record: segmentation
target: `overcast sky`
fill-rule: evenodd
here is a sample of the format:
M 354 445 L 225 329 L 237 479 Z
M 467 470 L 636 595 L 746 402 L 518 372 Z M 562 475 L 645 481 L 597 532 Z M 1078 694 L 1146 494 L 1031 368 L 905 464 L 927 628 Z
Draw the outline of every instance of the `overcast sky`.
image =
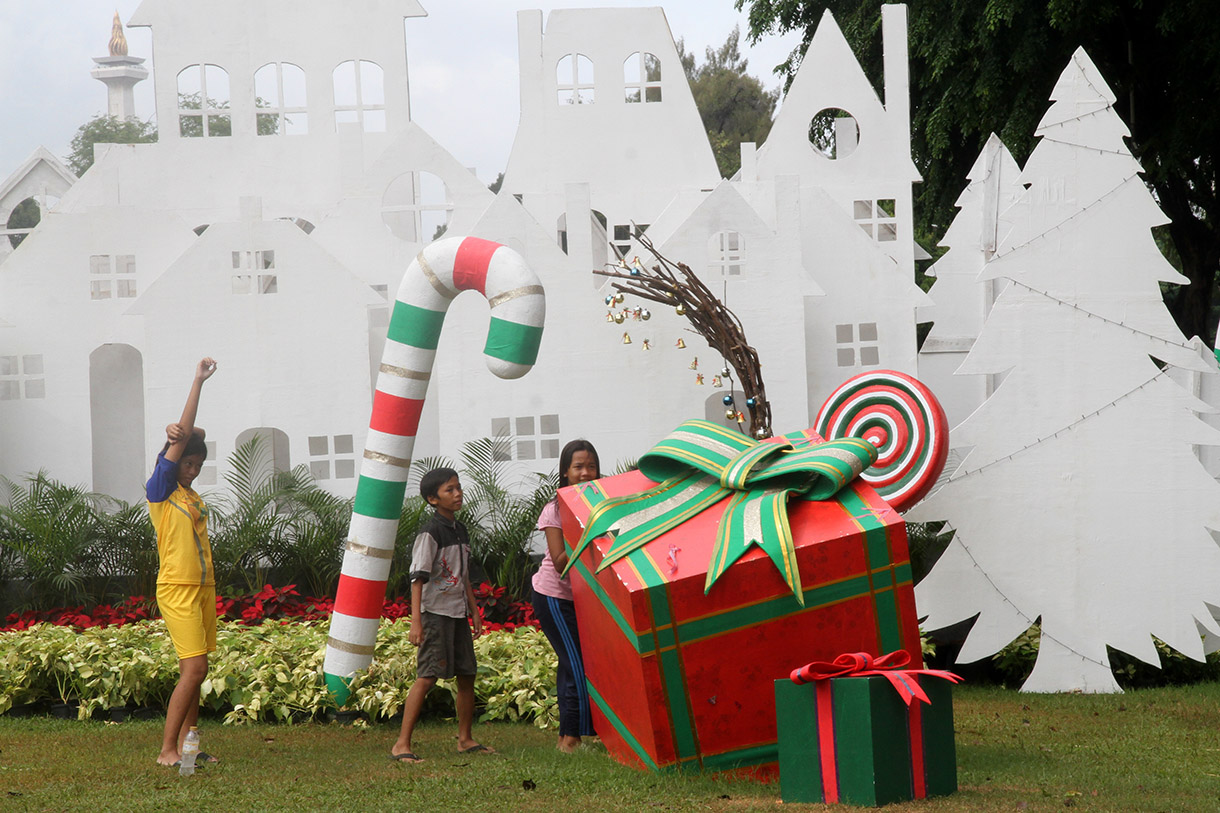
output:
M 406 23 L 413 118 L 464 164 L 490 183 L 506 164 L 519 117 L 516 12 L 522 9 L 580 7 L 641 7 L 658 5 L 657 1 L 603 0 L 585 3 L 541 3 L 528 0 L 420 0 L 429 15 Z M 0 182 L 41 144 L 62 159 L 78 126 L 106 110 L 106 86 L 90 77 L 94 57 L 106 56 L 114 11 L 126 23 L 141 0 L 0 0 Z M 772 70 L 799 41 L 799 36 L 769 37 L 752 48 L 744 47 L 747 28 L 745 15 L 734 10 L 732 0 L 671 0 L 662 4 L 675 39 L 684 37 L 687 49 L 702 57 L 705 47 L 721 45 L 736 24 L 741 24 L 744 54 L 750 58 L 749 70 L 772 89 L 780 85 Z M 129 54 L 152 60 L 151 33 L 146 27 L 128 30 Z M 136 87 L 137 114 L 142 118 L 153 117 L 152 77 Z M 333 2 L 337 0 L 301 0 L 305 2 Z

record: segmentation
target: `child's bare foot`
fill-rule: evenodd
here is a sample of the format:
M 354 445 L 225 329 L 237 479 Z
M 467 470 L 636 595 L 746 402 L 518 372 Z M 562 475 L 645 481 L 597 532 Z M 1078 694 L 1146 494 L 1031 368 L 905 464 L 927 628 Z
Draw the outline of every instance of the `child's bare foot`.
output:
M 581 738 L 576 736 L 560 736 L 557 745 L 558 750 L 565 753 L 572 753 L 577 751 L 581 748 L 582 744 Z
M 175 752 L 162 752 L 157 758 L 157 764 L 168 767 L 174 767 L 180 763 L 180 756 Z

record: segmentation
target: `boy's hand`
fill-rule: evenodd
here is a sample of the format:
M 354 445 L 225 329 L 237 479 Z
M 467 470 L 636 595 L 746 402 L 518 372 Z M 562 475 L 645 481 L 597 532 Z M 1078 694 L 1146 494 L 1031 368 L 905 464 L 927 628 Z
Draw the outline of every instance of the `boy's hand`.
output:
M 413 616 L 411 620 L 408 637 L 411 644 L 418 647 L 422 645 L 424 637 L 423 625 L 421 620 Z
M 166 433 L 168 440 L 172 443 L 176 443 L 186 438 L 186 434 L 180 424 L 176 423 L 172 423 L 166 426 Z
M 217 365 L 215 361 L 210 357 L 206 357 L 198 363 L 196 371 L 196 379 L 202 382 L 207 380 L 215 372 Z
M 472 617 L 473 627 L 473 637 L 477 638 L 481 636 L 483 632 L 483 621 L 476 607 L 476 610 Z

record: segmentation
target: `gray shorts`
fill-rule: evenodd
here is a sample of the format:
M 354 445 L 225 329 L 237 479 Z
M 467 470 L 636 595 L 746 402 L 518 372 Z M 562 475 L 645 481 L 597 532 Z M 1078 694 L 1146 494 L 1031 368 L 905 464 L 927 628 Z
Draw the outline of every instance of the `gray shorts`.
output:
M 418 651 L 417 677 L 436 678 L 452 678 L 459 675 L 475 675 L 477 669 L 470 626 L 467 618 L 456 618 L 423 611 L 422 616 L 424 639 Z

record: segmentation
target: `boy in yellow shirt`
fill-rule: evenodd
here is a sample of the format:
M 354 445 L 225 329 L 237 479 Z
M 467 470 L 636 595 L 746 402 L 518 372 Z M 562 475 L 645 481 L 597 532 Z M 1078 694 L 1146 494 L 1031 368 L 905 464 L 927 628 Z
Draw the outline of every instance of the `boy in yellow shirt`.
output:
M 157 601 L 179 659 L 180 676 L 169 702 L 158 764 L 173 766 L 181 760 L 181 744 L 189 728 L 196 724 L 199 709 L 200 689 L 208 668 L 208 653 L 216 649 L 216 598 L 210 546 L 207 535 L 207 506 L 191 486 L 207 457 L 203 429 L 194 426 L 202 385 L 216 371 L 216 362 L 206 357 L 197 364 L 194 380 L 179 423 L 167 426 L 167 442 L 146 485 L 149 514 L 156 533 L 159 562 Z M 197 757 L 197 763 L 216 762 L 216 758 L 201 752 Z

